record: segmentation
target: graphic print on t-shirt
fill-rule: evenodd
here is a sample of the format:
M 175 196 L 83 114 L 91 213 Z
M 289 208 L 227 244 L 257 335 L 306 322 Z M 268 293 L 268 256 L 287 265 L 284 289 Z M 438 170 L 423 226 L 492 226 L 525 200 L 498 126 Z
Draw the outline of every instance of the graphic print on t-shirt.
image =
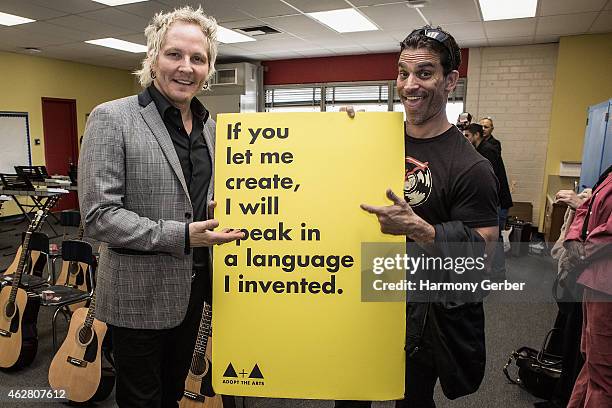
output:
M 405 161 L 406 165 L 404 189 L 404 197 L 411 206 L 419 206 L 427 200 L 432 190 L 432 175 L 427 162 L 423 163 L 409 156 L 406 156 Z

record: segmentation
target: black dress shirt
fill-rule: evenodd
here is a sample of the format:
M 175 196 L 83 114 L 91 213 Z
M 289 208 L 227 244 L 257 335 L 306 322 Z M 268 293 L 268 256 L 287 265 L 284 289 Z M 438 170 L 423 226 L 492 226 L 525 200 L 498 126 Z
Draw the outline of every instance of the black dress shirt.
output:
M 194 97 L 191 102 L 192 120 L 192 129 L 189 135 L 186 131 L 179 109 L 172 105 L 152 84 L 148 88 L 150 96 L 153 100 L 171 138 L 181 166 L 188 189 L 194 212 L 192 221 L 202 221 L 208 219 L 207 208 L 207 193 L 212 173 L 212 164 L 209 150 L 204 139 L 203 132 L 204 125 L 209 117 L 209 113 L 198 99 Z M 208 268 L 208 248 L 194 248 L 193 255 L 194 269 Z M 189 234 L 186 226 L 186 254 L 189 250 Z

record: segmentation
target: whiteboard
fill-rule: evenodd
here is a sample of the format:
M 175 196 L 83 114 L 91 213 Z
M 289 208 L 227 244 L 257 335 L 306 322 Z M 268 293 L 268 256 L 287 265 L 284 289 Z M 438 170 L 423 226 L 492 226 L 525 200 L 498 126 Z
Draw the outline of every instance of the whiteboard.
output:
M 14 166 L 27 165 L 31 165 L 31 158 L 29 128 L 28 113 L 24 112 L 0 112 L 0 173 L 6 173 L 15 174 Z

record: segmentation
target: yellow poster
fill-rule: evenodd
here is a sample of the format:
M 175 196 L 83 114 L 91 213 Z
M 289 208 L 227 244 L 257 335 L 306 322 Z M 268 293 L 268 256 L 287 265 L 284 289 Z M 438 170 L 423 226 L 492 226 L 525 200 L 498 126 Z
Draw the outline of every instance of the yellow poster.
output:
M 403 189 L 404 155 L 402 114 L 388 113 L 359 113 L 351 120 L 346 113 L 258 113 L 217 115 L 215 182 L 216 217 L 222 227 L 240 228 L 246 232 L 245 240 L 214 247 L 213 320 L 213 387 L 218 394 L 285 398 L 383 400 L 402 398 L 404 393 L 405 304 L 401 302 L 363 302 L 361 298 L 361 244 L 367 242 L 404 242 L 404 238 L 382 234 L 376 217 L 360 209 L 360 204 L 390 205 L 384 194 L 388 187 L 401 195 Z

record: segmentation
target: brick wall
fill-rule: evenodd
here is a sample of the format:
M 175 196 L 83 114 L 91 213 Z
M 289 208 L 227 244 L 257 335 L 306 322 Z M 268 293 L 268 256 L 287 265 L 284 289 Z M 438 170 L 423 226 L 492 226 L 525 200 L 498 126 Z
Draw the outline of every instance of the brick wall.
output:
M 537 226 L 540 210 L 543 184 L 553 95 L 553 83 L 557 61 L 558 43 L 537 45 L 502 47 L 472 48 L 470 52 L 466 100 L 466 110 L 471 113 L 476 121 L 485 115 L 494 119 L 494 136 L 502 142 L 502 154 L 514 201 L 524 201 L 533 203 L 533 221 Z

